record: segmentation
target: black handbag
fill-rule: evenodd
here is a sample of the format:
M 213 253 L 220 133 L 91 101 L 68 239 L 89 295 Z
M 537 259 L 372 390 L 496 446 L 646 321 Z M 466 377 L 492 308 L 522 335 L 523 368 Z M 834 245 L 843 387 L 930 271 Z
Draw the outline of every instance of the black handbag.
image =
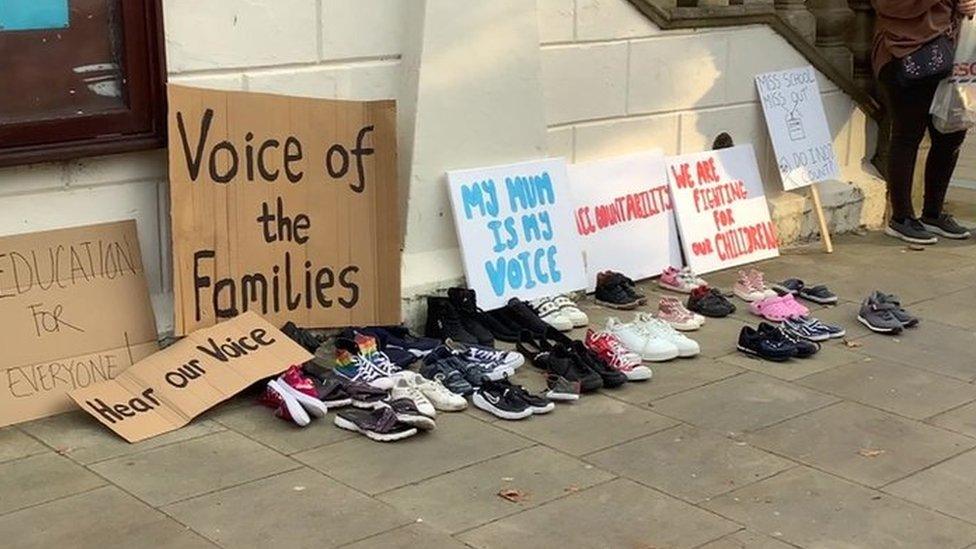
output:
M 901 59 L 898 77 L 902 85 L 907 86 L 917 81 L 931 79 L 941 79 L 950 75 L 952 71 L 955 52 L 954 42 L 946 34 L 942 34 L 917 50 Z

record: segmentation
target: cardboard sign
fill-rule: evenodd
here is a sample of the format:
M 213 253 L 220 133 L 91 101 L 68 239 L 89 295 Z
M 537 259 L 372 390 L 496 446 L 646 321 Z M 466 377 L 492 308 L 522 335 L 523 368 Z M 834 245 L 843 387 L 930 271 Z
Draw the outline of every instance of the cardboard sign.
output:
M 525 300 L 551 296 L 585 288 L 586 282 L 582 251 L 573 220 L 573 211 L 565 159 L 549 159 L 502 166 L 448 172 L 448 180 L 456 228 L 463 256 L 468 287 L 476 291 L 479 306 L 487 310 L 504 306 L 513 296 Z
M 588 291 L 595 290 L 598 272 L 608 270 L 619 271 L 634 279 L 643 279 L 658 275 L 669 265 L 681 266 L 681 254 L 668 185 L 668 178 L 665 157 L 661 150 L 571 165 L 567 168 L 575 206 L 576 231 L 581 237 L 585 257 Z
M 754 151 L 751 144 L 732 148 L 673 157 L 668 158 L 670 187 L 685 257 L 690 267 L 696 272 L 702 274 L 778 256 L 778 242 L 770 216 Z
M 113 380 L 70 392 L 70 397 L 83 409 L 129 442 L 136 442 L 180 428 L 201 413 L 236 394 L 255 382 L 280 373 L 292 365 L 304 363 L 313 356 L 255 313 L 249 312 L 216 326 L 195 332 L 169 347 L 139 362 Z
M 196 89 L 169 85 L 169 167 L 172 203 L 176 333 L 184 334 L 249 311 L 257 311 L 278 327 L 289 320 L 308 328 L 400 323 L 400 229 L 396 166 L 395 105 L 393 101 L 351 102 Z
M 833 147 L 833 143 L 826 117 L 814 69 L 810 66 L 801 68 L 757 75 L 756 81 L 763 107 L 767 125 L 772 141 L 784 189 L 790 190 L 830 179 L 837 179 L 840 175 L 840 169 Z
M 67 392 L 114 378 L 135 362 L 157 350 L 157 334 L 134 221 L 120 222 L 26 234 L 0 238 L 0 395 L 0 427 L 71 410 L 72 405 Z

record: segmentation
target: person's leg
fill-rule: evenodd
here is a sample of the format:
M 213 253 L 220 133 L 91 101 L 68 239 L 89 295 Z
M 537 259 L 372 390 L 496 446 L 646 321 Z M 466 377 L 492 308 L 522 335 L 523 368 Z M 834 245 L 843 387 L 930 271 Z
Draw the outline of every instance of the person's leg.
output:
M 923 213 L 923 217 L 932 219 L 940 217 L 951 178 L 956 166 L 962 145 L 966 136 L 965 131 L 946 134 L 940 133 L 930 121 L 929 126 L 929 133 L 932 144 L 926 163 L 925 180 L 925 193 Z
M 887 181 L 893 221 L 902 222 L 915 216 L 912 200 L 912 186 L 918 151 L 930 118 L 928 112 L 934 90 L 927 85 L 902 86 L 897 80 L 897 62 L 892 62 L 881 70 L 879 81 L 881 94 L 892 124 L 887 169 Z

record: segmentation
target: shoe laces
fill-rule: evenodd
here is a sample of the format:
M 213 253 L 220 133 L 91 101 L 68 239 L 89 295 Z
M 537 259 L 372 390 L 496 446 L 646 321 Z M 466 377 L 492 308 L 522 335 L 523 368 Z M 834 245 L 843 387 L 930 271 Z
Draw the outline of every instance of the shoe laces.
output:
M 491 362 L 501 362 L 507 354 L 507 351 L 502 351 L 477 347 L 468 347 L 468 354 L 473 358 L 480 361 Z
M 650 336 L 662 338 L 671 338 L 678 334 L 669 324 L 645 313 L 640 313 L 635 319 L 635 324 L 641 331 Z
M 426 398 L 419 389 L 418 387 L 405 378 L 399 378 L 394 389 L 399 393 L 403 394 L 415 402 L 418 401 L 426 400 Z
M 564 295 L 559 295 L 552 299 L 553 303 L 560 308 L 567 308 L 569 307 L 576 308 L 577 304 L 573 300 L 568 297 Z
M 555 301 L 549 298 L 543 298 L 532 302 L 532 308 L 535 309 L 540 317 L 545 317 L 554 314 L 559 314 L 560 308 L 555 302 Z

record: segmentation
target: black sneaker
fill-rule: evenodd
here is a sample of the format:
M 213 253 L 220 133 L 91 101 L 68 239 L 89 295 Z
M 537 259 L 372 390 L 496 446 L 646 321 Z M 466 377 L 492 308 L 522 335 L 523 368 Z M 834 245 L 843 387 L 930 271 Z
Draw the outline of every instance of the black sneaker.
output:
M 803 338 L 793 333 L 781 325 L 777 327 L 764 322 L 759 325 L 758 331 L 767 333 L 771 338 L 783 338 L 796 347 L 797 351 L 796 358 L 809 358 L 818 352 L 821 348 L 819 343 Z
M 619 273 L 615 273 L 620 276 L 624 282 L 625 288 L 628 292 L 630 294 L 638 300 L 641 305 L 646 304 L 647 302 L 647 297 L 644 293 L 639 291 L 635 281 Z
M 640 305 L 640 298 L 628 285 L 625 278 L 619 273 L 607 272 L 599 273 L 595 294 L 595 300 L 598 304 L 615 309 L 624 310 L 634 309 Z
M 534 414 L 545 414 L 555 410 L 555 404 L 545 396 L 531 393 L 521 385 L 513 384 L 510 380 L 506 379 L 498 382 L 492 382 L 503 386 L 507 386 L 511 388 L 517 397 L 522 399 L 526 403 L 527 403 Z
M 505 308 L 507 316 L 522 329 L 527 330 L 541 337 L 548 332 L 549 325 L 540 318 L 531 308 L 528 304 L 516 298 L 512 298 L 508 303 Z
M 627 377 L 625 373 L 610 367 L 598 356 L 587 348 L 582 341 L 572 339 L 554 329 L 550 329 L 547 338 L 555 341 L 557 345 L 569 351 L 578 365 L 581 371 L 589 370 L 598 374 L 602 381 L 602 388 L 616 388 L 627 382 Z
M 508 420 L 517 420 L 524 419 L 533 415 L 532 407 L 518 395 L 517 391 L 509 384 L 493 382 L 486 382 L 474 392 L 472 401 L 475 406 L 497 417 Z
M 470 344 L 478 344 L 478 339 L 464 328 L 460 315 L 449 299 L 445 297 L 436 297 L 432 296 L 427 298 L 427 317 L 425 331 L 426 337 L 437 339 L 442 341 L 448 339 Z
M 484 325 L 478 317 L 479 311 L 476 300 L 476 294 L 474 290 L 459 288 L 450 288 L 448 291 L 448 297 L 451 303 L 458 312 L 460 316 L 463 328 L 478 339 L 478 345 L 494 347 L 494 337 L 492 332 Z
M 708 317 L 717 318 L 725 317 L 735 312 L 736 308 L 721 292 L 716 289 L 702 286 L 692 290 L 687 302 L 687 308 L 691 311 Z
M 288 321 L 281 329 L 284 334 L 314 355 L 318 348 L 323 343 L 324 339 L 316 336 L 309 331 L 305 329 L 300 328 L 292 322 Z
M 491 331 L 497 340 L 514 343 L 518 342 L 520 334 L 523 329 L 512 317 L 509 313 L 506 307 L 482 313 L 479 317 L 483 325 Z
M 951 239 L 968 239 L 971 235 L 970 231 L 958 224 L 949 213 L 944 213 L 939 216 L 934 218 L 923 216 L 920 220 L 923 227 L 930 232 Z
M 919 244 L 934 244 L 938 242 L 936 235 L 929 231 L 918 219 L 911 218 L 907 218 L 901 221 L 890 220 L 884 231 L 886 235 L 894 237 L 910 243 Z
M 598 372 L 589 367 L 585 360 L 570 349 L 562 345 L 557 344 L 544 362 L 547 362 L 546 367 L 547 371 L 564 377 L 572 381 L 578 381 L 582 392 L 592 392 L 604 387 L 603 379 Z
M 745 325 L 740 332 L 737 345 L 739 351 L 772 361 L 779 362 L 785 361 L 797 356 L 798 351 L 796 346 L 783 337 L 773 334 L 768 330 L 758 330 Z

